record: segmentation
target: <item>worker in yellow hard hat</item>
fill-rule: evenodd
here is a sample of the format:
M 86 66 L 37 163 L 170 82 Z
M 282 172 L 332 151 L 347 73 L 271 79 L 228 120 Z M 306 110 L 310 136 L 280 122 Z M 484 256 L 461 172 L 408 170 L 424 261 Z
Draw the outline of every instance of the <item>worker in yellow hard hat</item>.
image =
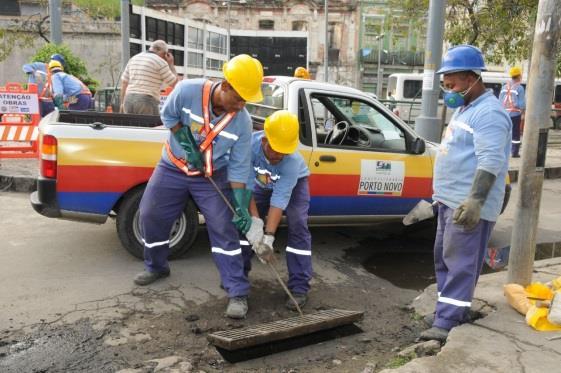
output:
M 306 68 L 302 67 L 297 67 L 294 73 L 294 77 L 297 78 L 310 80 L 311 78 L 309 71 Z
M 60 61 L 52 59 L 48 64 L 49 74 L 49 82 L 54 104 L 59 110 L 65 109 L 63 102 L 68 101 L 68 109 L 73 110 L 87 110 L 91 107 L 92 99 L 92 95 L 89 89 L 81 80 L 70 74 L 65 73 L 63 64 Z
M 176 242 L 175 246 L 170 247 L 170 232 L 175 222 L 193 199 L 205 219 L 213 257 L 219 271 L 222 285 L 229 297 L 226 316 L 237 319 L 245 317 L 248 310 L 247 297 L 249 290 L 249 282 L 243 271 L 243 262 L 238 231 L 244 234 L 248 232 L 253 222 L 248 210 L 251 194 L 245 187 L 250 174 L 252 121 L 245 107 L 246 102 L 258 102 L 262 100 L 261 85 L 263 78 L 263 68 L 259 61 L 247 55 L 238 55 L 223 65 L 224 80 L 189 79 L 180 81 L 169 95 L 161 111 L 161 121 L 171 132 L 164 148 L 162 158 L 151 177 L 140 201 L 140 225 L 144 247 L 144 258 L 145 270 L 134 278 L 136 285 L 146 285 L 170 275 L 168 254 L 179 255 L 185 248 L 178 247 L 185 242 Z M 222 195 L 228 196 L 231 201 L 227 204 Z M 228 206 L 234 206 L 235 216 Z
M 519 152 L 521 144 L 520 138 L 521 136 L 521 124 L 525 108 L 525 92 L 524 88 L 521 84 L 522 78 L 522 68 L 515 66 L 509 70 L 509 74 L 512 80 L 503 85 L 499 96 L 499 100 L 509 115 L 512 122 L 512 132 L 511 155 L 513 158 L 519 157 Z
M 246 235 L 248 242 L 254 245 L 242 245 L 242 254 L 244 258 L 244 268 L 246 275 L 251 268 L 251 260 L 254 250 L 262 261 L 271 261 L 274 255 L 273 245 L 276 233 L 283 214 L 286 215 L 288 226 L 288 237 L 286 249 L 286 257 L 289 276 L 288 287 L 300 307 L 306 303 L 312 275 L 311 250 L 311 236 L 307 223 L 310 197 L 308 181 L 309 171 L 303 158 L 297 151 L 299 140 L 299 125 L 297 116 L 285 110 L 275 112 L 265 120 L 264 131 L 253 133 L 251 149 L 252 172 L 246 186 L 253 191 L 250 207 L 253 222 L 252 227 L 262 227 L 258 230 L 250 230 Z M 287 298 L 286 308 L 296 310 L 294 303 Z M 261 219 L 266 218 L 265 224 Z

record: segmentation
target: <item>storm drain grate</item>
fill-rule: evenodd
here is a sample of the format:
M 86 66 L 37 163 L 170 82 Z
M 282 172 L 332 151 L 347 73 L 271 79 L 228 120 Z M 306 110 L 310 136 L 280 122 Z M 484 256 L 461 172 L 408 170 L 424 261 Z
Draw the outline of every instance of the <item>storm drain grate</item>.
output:
M 208 339 L 213 345 L 228 350 L 236 350 L 262 344 L 299 336 L 333 328 L 343 325 L 354 323 L 363 317 L 363 312 L 335 309 L 319 311 L 315 313 L 257 325 L 238 329 L 216 332 L 208 335 Z

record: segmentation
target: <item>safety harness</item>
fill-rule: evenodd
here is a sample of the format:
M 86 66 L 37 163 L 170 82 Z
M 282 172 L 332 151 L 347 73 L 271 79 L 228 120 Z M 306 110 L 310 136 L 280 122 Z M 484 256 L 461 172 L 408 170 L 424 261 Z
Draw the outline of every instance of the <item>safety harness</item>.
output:
M 515 89 L 521 84 L 517 82 L 511 86 L 511 82 L 507 82 L 505 88 L 503 88 L 502 92 L 505 92 L 505 97 L 503 101 L 503 106 L 506 110 L 508 112 L 521 112 L 521 109 L 517 108 L 514 104 L 512 97 L 513 94 L 518 95 L 518 93 Z
M 205 163 L 205 174 L 212 177 L 213 167 L 212 161 L 213 151 L 213 147 L 212 142 L 219 134 L 229 124 L 236 114 L 235 112 L 229 112 L 215 125 L 210 124 L 210 115 L 209 104 L 211 99 L 212 81 L 206 81 L 203 86 L 202 102 L 203 122 L 204 122 L 199 133 L 204 140 L 199 145 L 199 149 L 203 155 Z M 171 151 L 171 147 L 168 140 L 165 144 L 167 154 L 172 163 L 186 174 L 189 176 L 199 176 L 203 174 L 198 170 L 193 170 L 189 169 L 187 161 L 181 158 L 177 158 Z

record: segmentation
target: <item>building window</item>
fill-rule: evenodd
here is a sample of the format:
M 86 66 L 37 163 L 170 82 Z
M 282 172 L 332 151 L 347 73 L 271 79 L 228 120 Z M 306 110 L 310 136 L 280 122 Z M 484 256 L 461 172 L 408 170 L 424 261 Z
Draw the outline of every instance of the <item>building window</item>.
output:
M 206 61 L 207 69 L 211 70 L 215 70 L 218 71 L 222 70 L 223 61 L 209 58 L 208 57 Z
M 188 67 L 201 68 L 203 68 L 203 54 L 200 53 L 188 52 Z
M 190 48 L 202 50 L 203 48 L 203 40 L 204 34 L 202 29 L 195 28 L 193 27 L 189 27 L 188 30 L 188 47 Z
M 1 5 L 0 3 L 0 15 L 13 16 L 20 16 L 21 14 L 20 5 L 18 0 L 3 0 Z
M 208 51 L 222 54 L 226 54 L 226 36 L 224 35 L 213 32 L 208 32 L 207 49 Z
M 308 29 L 308 22 L 306 21 L 293 21 L 292 24 L 292 31 L 307 31 Z
M 264 30 L 273 30 L 274 28 L 274 21 L 272 20 L 259 20 L 259 29 Z

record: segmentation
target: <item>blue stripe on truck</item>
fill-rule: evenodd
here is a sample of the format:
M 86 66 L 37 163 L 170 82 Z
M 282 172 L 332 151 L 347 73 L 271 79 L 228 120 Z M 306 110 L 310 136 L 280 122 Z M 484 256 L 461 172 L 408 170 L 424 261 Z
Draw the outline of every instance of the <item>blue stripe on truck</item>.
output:
M 107 192 L 103 193 L 99 192 L 57 192 L 57 201 L 60 209 L 62 210 L 91 213 L 107 215 L 111 210 L 119 198 L 121 197 L 122 193 L 116 192 Z
M 371 196 L 333 197 L 320 196 L 316 197 L 311 197 L 309 215 L 314 216 L 345 215 L 405 215 L 421 200 L 418 198 L 412 198 L 390 197 L 386 196 L 380 197 Z

